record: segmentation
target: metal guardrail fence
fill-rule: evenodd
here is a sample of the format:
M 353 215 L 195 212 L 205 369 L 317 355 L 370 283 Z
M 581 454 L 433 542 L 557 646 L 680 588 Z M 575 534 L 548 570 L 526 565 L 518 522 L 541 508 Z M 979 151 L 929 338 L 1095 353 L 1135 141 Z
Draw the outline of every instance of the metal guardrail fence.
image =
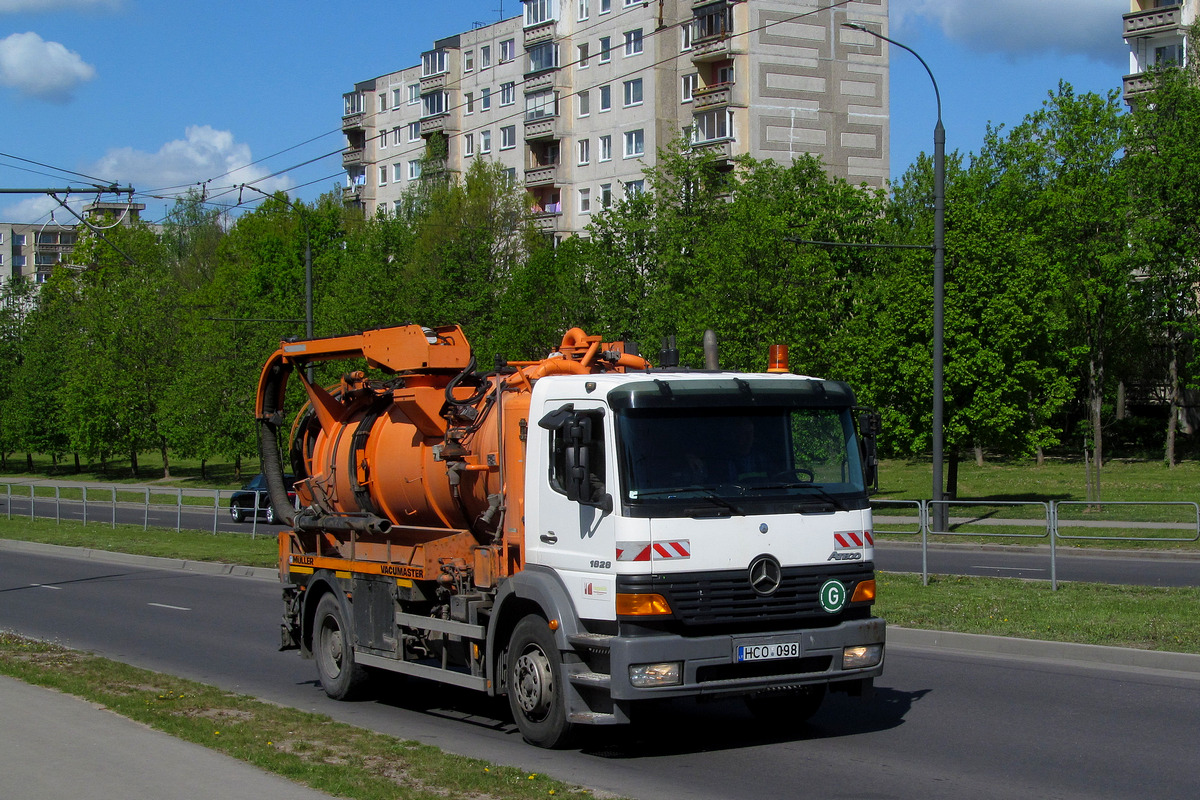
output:
M 1060 501 L 1040 502 L 941 500 L 874 500 L 872 510 L 900 509 L 901 517 L 876 521 L 876 533 L 921 536 L 923 584 L 928 585 L 928 548 L 930 535 L 949 536 L 1048 540 L 1052 590 L 1057 590 L 1057 552 L 1060 541 L 1079 540 L 1124 542 L 1191 543 L 1200 541 L 1200 504 L 1180 501 Z M 1112 508 L 1142 507 L 1187 509 L 1190 519 L 1185 522 L 1096 518 L 1096 512 Z M 1186 531 L 1187 535 L 1160 535 L 1156 536 L 1081 534 L 1062 533 L 1062 529 L 1071 527 L 1131 531 Z M 1093 519 L 1062 519 L 1062 509 L 1093 512 Z M 978 513 L 955 517 L 951 512 L 955 509 L 987 509 L 992 513 Z M 998 516 L 996 512 L 1001 509 L 1016 510 L 1016 516 Z M 933 521 L 939 518 L 947 521 L 940 529 Z M 997 529 L 1001 528 L 1027 529 L 1025 533 Z M 913 509 L 916 513 L 911 522 L 907 509 Z
M 141 522 L 143 530 L 148 530 L 153 517 L 156 527 L 173 527 L 177 532 L 184 529 L 185 514 L 193 518 L 189 530 L 196 530 L 197 518 L 204 518 L 205 529 L 215 534 L 219 532 L 222 515 L 229 515 L 231 498 L 238 490 L 204 490 L 173 488 L 132 487 L 126 488 L 110 485 L 39 486 L 35 484 L 3 483 L 6 519 L 14 518 L 13 500 L 29 504 L 19 512 L 20 516 L 49 518 L 51 514 L 48 509 L 52 504 L 54 520 L 61 525 L 65 511 L 85 524 L 104 521 L 115 528 L 118 524 L 118 507 L 127 511 L 142 509 Z M 255 539 L 260 533 L 273 536 L 274 531 L 266 527 L 260 532 L 260 514 L 265 515 L 267 509 L 255 492 L 253 505 L 245 508 L 249 521 L 249 529 L 226 527 L 225 532 L 246 534 Z M 98 508 L 106 519 L 102 520 L 95 516 Z M 126 520 L 123 524 L 135 524 Z

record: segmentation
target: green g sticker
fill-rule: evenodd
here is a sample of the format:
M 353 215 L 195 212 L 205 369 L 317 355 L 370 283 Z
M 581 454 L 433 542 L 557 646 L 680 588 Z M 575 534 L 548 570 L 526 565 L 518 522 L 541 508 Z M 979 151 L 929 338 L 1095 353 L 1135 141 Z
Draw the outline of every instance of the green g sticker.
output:
M 820 606 L 828 613 L 836 613 L 843 608 L 847 600 L 847 594 L 845 586 L 838 579 L 830 579 L 823 584 L 819 593 Z

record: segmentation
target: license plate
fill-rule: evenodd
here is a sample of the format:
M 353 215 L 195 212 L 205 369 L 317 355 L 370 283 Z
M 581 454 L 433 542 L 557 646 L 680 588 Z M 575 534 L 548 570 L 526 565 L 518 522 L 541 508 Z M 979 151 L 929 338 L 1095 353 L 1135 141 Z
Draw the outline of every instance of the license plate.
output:
M 739 645 L 735 646 L 735 661 L 740 662 L 774 660 L 800 657 L 801 651 L 799 642 L 779 642 L 775 643 L 766 643 Z

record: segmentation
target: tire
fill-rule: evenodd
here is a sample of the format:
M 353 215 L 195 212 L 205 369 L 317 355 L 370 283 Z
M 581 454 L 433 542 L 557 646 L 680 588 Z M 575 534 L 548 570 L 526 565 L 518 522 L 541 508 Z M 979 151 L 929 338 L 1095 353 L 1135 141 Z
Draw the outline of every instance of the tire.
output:
M 243 521 L 245 515 L 243 510 L 238 506 L 230 504 L 230 514 L 233 521 L 239 523 Z
M 352 633 L 344 618 L 341 605 L 334 593 L 327 593 L 319 601 L 314 619 L 313 638 L 313 649 L 322 688 L 330 698 L 341 700 L 349 699 L 356 695 L 366 679 L 365 669 L 355 663 L 352 642 Z
M 760 694 L 747 696 L 745 700 L 747 707 L 753 715 L 764 722 L 781 725 L 798 723 L 806 721 L 818 711 L 826 694 L 826 686 L 822 684 L 815 684 L 784 692 L 767 692 Z
M 524 739 L 531 744 L 546 748 L 560 748 L 566 746 L 575 734 L 577 726 L 567 721 L 561 657 L 553 635 L 545 618 L 530 614 L 519 622 L 510 638 L 506 671 L 506 688 L 510 710 Z

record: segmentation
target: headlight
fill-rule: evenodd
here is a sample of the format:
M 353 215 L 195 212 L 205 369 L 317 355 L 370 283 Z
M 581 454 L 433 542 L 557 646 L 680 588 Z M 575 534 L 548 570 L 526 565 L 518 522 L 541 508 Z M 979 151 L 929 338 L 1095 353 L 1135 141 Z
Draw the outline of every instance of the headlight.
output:
M 872 644 L 868 645 L 844 647 L 842 667 L 845 670 L 866 668 L 878 665 L 882 659 L 883 644 Z
M 663 662 L 665 663 L 634 665 L 630 666 L 629 671 L 630 682 L 634 687 L 642 688 L 678 685 L 682 683 L 682 662 Z

